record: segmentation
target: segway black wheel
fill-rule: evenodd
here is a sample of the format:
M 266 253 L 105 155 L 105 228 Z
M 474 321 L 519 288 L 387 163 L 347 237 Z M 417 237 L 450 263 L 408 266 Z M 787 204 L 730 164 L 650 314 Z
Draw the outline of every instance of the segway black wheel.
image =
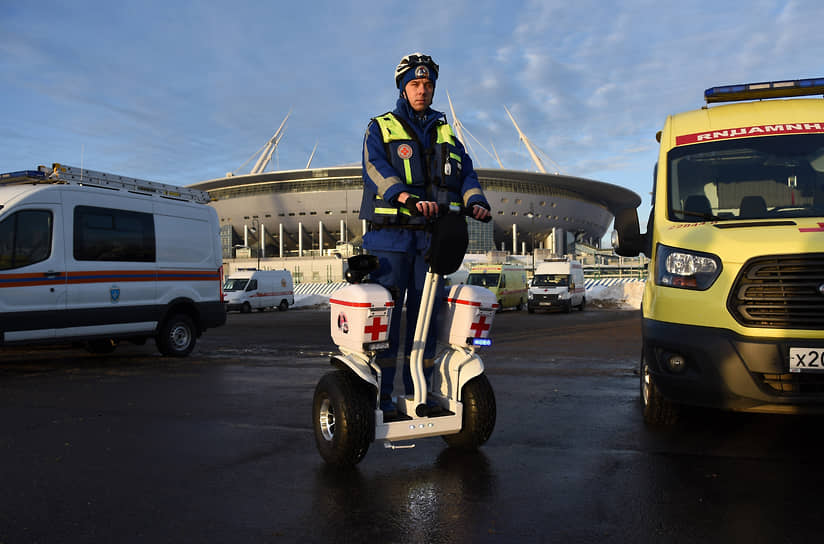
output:
M 476 450 L 490 438 L 496 422 L 496 404 L 493 390 L 486 376 L 482 373 L 465 384 L 462 390 L 463 415 L 462 428 L 460 433 L 442 436 L 449 447 L 466 450 Z
M 331 465 L 341 467 L 351 467 L 361 461 L 366 454 L 374 433 L 374 409 L 372 405 L 370 388 L 362 381 L 351 373 L 343 370 L 337 370 L 324 375 L 316 386 L 313 403 L 313 425 L 317 449 L 325 461 Z

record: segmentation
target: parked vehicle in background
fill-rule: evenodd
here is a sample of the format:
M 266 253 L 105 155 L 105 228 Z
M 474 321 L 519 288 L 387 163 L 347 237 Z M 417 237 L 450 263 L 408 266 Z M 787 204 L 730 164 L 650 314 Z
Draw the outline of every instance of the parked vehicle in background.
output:
M 163 355 L 186 356 L 193 350 L 198 336 L 205 330 L 225 323 L 225 310 L 222 298 L 222 262 L 218 217 L 205 192 L 56 164 L 50 167 L 0 174 L 0 340 L 4 344 L 80 341 L 92 352 L 110 352 L 122 339 L 140 343 L 152 337 Z
M 472 266 L 466 280 L 466 284 L 484 287 L 492 291 L 498 301 L 499 309 L 515 307 L 519 311 L 523 309 L 527 301 L 528 291 L 526 276 L 526 272 L 523 266 L 506 264 L 478 264 Z
M 635 209 L 616 212 L 613 244 L 618 254 L 631 257 L 643 251 L 651 260 L 642 305 L 643 348 L 639 372 L 644 419 L 650 423 L 672 423 L 681 405 L 698 405 L 739 411 L 787 413 L 824 412 L 824 160 L 824 99 L 794 97 L 824 94 L 824 78 L 715 87 L 705 90 L 706 107 L 668 117 L 659 135 L 660 151 L 653 186 L 653 205 L 645 235 L 641 236 Z
M 292 274 L 286 270 L 247 270 L 241 269 L 229 276 L 224 285 L 224 290 L 227 310 L 238 310 L 244 314 L 256 309 L 263 312 L 268 308 L 277 308 L 282 311 L 286 311 L 294 302 L 294 290 Z
M 547 259 L 536 266 L 535 273 L 529 285 L 528 302 L 528 310 L 531 314 L 536 310 L 551 310 L 560 309 L 568 313 L 573 306 L 583 311 L 586 302 L 583 265 L 578 261 L 560 258 L 558 259 Z

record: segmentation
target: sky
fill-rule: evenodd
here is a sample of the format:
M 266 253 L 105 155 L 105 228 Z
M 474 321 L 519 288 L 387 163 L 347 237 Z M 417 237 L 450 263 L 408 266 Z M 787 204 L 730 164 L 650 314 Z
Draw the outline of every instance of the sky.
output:
M 404 55 L 420 51 L 431 55 L 440 66 L 433 107 L 453 121 L 447 100 L 448 91 L 477 167 L 499 168 L 495 153 L 505 169 L 533 171 L 537 169 L 504 108 L 509 109 L 528 138 L 539 150 L 547 170 L 622 186 L 641 195 L 640 218 L 649 213 L 653 169 L 657 156 L 656 134 L 669 114 L 702 107 L 704 89 L 718 85 L 824 76 L 821 35 L 824 7 L 822 0 L 681 0 L 575 0 L 470 0 L 399 2 L 383 0 L 289 2 L 276 1 L 79 0 L 0 0 L 0 172 L 23 170 L 54 162 L 179 185 L 250 172 L 255 156 L 289 113 L 284 134 L 268 170 L 304 169 L 316 145 L 311 167 L 360 164 L 363 135 L 370 118 L 393 109 L 397 98 L 393 69 Z

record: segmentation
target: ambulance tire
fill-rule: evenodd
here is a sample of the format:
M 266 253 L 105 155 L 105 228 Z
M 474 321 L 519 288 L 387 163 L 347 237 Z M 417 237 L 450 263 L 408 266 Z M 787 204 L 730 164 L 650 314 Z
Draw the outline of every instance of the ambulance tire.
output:
M 289 306 L 289 305 L 286 299 L 282 300 L 278 306 L 278 310 L 280 311 L 284 311 L 288 310 Z
M 164 356 L 183 357 L 188 356 L 195 347 L 197 336 L 197 331 L 191 318 L 185 314 L 180 313 L 172 315 L 164 321 L 158 330 L 156 338 L 156 343 L 159 350 Z
M 330 465 L 342 468 L 354 466 L 364 458 L 374 435 L 374 402 L 369 401 L 374 395 L 368 386 L 351 372 L 344 370 L 338 370 L 326 373 L 318 383 L 315 390 L 313 402 L 313 427 L 317 449 L 325 461 Z
M 586 298 L 582 296 L 582 300 L 579 306 L 578 307 L 579 311 L 584 311 L 586 303 Z
M 481 374 L 464 385 L 461 398 L 463 405 L 463 418 L 461 431 L 456 434 L 446 435 L 442 437 L 449 446 L 456 449 L 472 451 L 476 450 L 488 440 L 493 432 L 496 420 L 496 404 L 494 392 L 485 374 Z
M 248 302 L 244 302 L 240 310 L 241 313 L 250 313 L 251 311 L 251 307 L 249 303 Z
M 522 311 L 524 307 L 524 302 L 521 298 L 516 308 L 517 311 Z
M 677 405 L 664 398 L 656 386 L 649 369 L 649 365 L 645 353 L 642 353 L 640 368 L 640 395 L 643 417 L 645 423 L 651 425 L 673 425 L 678 419 L 679 411 Z

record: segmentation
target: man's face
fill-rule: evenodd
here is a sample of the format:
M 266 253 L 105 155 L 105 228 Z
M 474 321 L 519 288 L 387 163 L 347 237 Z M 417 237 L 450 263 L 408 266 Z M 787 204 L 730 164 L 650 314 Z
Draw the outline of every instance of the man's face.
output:
M 407 99 L 414 111 L 420 113 L 426 110 L 432 103 L 434 91 L 434 85 L 430 79 L 424 78 L 412 79 L 405 87 L 405 92 Z

